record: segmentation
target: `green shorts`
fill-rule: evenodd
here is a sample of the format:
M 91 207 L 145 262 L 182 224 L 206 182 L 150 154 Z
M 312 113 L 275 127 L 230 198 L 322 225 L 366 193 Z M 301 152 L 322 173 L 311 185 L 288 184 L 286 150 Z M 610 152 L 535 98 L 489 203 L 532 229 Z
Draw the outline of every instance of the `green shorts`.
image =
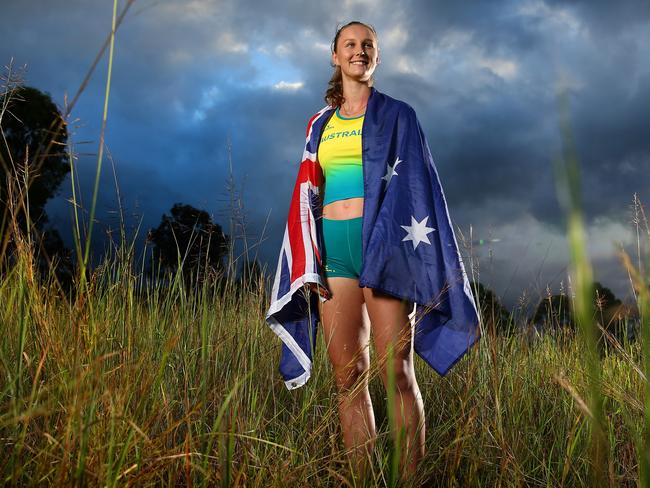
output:
M 362 217 L 345 220 L 333 220 L 323 218 L 324 258 L 324 271 L 326 277 L 345 277 L 359 279 L 362 262 Z

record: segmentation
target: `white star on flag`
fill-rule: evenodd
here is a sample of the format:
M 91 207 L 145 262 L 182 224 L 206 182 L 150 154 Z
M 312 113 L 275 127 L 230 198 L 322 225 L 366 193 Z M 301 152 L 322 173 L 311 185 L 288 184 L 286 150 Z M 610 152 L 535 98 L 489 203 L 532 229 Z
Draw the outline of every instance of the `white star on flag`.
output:
M 428 216 L 426 216 L 420 223 L 412 216 L 410 226 L 401 225 L 402 228 L 407 231 L 407 235 L 401 241 L 412 241 L 414 250 L 416 249 L 420 242 L 424 242 L 427 244 L 432 245 L 427 235 L 428 234 L 436 230 L 436 229 L 427 226 Z
M 396 157 L 396 159 L 392 167 L 390 164 L 387 164 L 387 171 L 386 175 L 381 178 L 386 181 L 386 188 L 387 188 L 393 176 L 397 175 L 399 174 L 395 171 L 399 163 L 404 162 L 398 158 L 400 157 Z

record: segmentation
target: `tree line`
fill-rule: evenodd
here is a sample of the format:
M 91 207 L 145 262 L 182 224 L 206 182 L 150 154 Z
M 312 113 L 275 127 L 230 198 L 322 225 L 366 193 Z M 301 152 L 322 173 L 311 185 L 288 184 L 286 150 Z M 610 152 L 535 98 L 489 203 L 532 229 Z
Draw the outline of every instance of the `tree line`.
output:
M 538 302 L 531 316 L 522 322 L 502 304 L 494 292 L 478 282 L 473 282 L 471 287 L 483 320 L 484 329 L 490 334 L 501 335 L 511 335 L 517 332 L 524 332 L 529 334 L 554 333 L 574 333 L 578 330 L 574 312 L 573 299 L 565 293 L 549 294 Z M 601 328 L 601 342 L 605 343 L 608 335 L 622 343 L 634 337 L 639 320 L 638 311 L 635 306 L 627 305 L 617 298 L 611 290 L 599 282 L 595 282 L 592 286 L 592 294 L 595 313 L 594 319 Z

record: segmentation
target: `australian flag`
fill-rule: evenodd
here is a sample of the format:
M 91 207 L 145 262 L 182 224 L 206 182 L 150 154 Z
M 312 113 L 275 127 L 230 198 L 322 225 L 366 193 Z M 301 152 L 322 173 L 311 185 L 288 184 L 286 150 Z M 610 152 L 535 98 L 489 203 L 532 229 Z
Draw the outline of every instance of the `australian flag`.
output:
M 445 199 L 427 142 L 413 109 L 407 104 L 379 92 L 372 88 L 362 128 L 362 157 L 364 177 L 364 204 L 362 240 L 363 260 L 358 286 L 373 288 L 415 304 L 414 350 L 439 374 L 444 375 L 480 337 L 478 315 L 450 220 Z M 305 148 L 290 206 L 287 224 L 272 291 L 272 299 L 266 321 L 283 342 L 280 371 L 289 389 L 300 387 L 309 379 L 319 317 L 318 300 L 329 299 L 329 292 L 322 276 L 322 228 L 321 223 L 323 174 L 317 159 L 318 144 L 324 125 L 335 110 L 328 105 L 313 116 L 308 123 Z

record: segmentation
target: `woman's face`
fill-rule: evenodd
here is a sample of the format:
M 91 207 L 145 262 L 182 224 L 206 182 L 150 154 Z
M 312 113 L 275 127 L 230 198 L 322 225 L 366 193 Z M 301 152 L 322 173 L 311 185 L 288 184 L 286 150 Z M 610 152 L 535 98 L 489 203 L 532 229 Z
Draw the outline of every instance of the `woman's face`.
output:
M 378 48 L 376 39 L 372 31 L 365 26 L 356 24 L 346 27 L 340 32 L 335 51 L 332 55 L 332 60 L 334 64 L 341 67 L 342 76 L 351 79 L 363 82 L 368 81 L 371 77 L 378 63 Z

